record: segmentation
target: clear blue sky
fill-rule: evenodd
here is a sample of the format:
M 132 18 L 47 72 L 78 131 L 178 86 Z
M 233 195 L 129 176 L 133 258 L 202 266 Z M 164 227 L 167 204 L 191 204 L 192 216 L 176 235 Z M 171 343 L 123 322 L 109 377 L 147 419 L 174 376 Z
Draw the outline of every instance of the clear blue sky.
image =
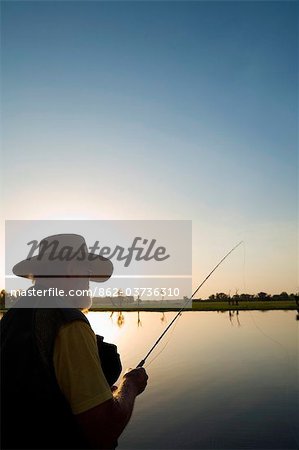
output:
M 241 239 L 246 241 L 245 276 L 242 255 L 236 255 L 202 292 L 203 296 L 215 291 L 239 290 L 276 292 L 297 290 L 296 269 L 297 249 L 296 245 L 297 191 L 298 5 L 294 2 L 86 2 L 2 1 L 2 146 L 5 159 L 5 219 L 193 219 L 193 243 L 194 283 L 201 280 L 222 255 Z

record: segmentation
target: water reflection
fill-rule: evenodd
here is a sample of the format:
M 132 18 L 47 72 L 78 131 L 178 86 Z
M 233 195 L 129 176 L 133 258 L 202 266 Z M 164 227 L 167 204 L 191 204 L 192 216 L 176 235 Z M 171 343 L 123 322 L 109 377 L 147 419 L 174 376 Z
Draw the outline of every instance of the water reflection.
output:
M 163 311 L 162 316 L 160 319 L 162 323 L 167 323 L 167 320 L 164 312 Z
M 240 327 L 242 326 L 240 318 L 244 314 L 250 314 L 250 311 L 241 311 L 237 309 L 231 309 L 227 311 L 220 310 L 222 311 L 215 311 L 228 317 L 229 322 L 231 326 L 236 326 Z M 124 313 L 121 311 L 114 311 L 110 313 L 110 318 L 117 317 L 116 324 L 117 326 L 121 327 L 124 325 L 125 319 Z M 142 311 L 136 311 L 134 312 L 130 312 L 131 315 L 137 315 L 137 327 L 142 327 Z M 163 324 L 167 324 L 167 315 L 162 311 L 160 318 L 160 322 Z M 299 322 L 299 309 L 297 309 L 297 314 L 295 314 L 295 320 Z M 258 312 L 264 314 L 270 311 L 264 310 Z
M 111 322 L 113 323 L 113 316 L 115 313 L 117 317 L 116 322 L 118 327 L 122 327 L 124 324 L 125 320 L 124 315 L 122 311 L 112 311 L 110 315 Z
M 146 365 L 149 376 L 149 387 L 136 402 L 135 413 L 129 426 L 120 440 L 118 449 L 240 449 L 245 448 L 260 449 L 297 448 L 295 433 L 297 382 L 297 348 L 295 311 L 270 311 L 263 313 L 256 311 L 232 311 L 223 313 L 207 312 L 184 312 L 177 322 L 176 328 L 165 337 Z M 124 312 L 122 326 L 118 325 L 116 313 L 112 323 L 108 313 L 89 313 L 88 318 L 97 334 L 104 334 L 106 340 L 116 343 L 122 357 L 123 367 L 134 367 L 145 355 L 157 338 L 176 314 L 170 312 L 160 313 L 144 312 Z
M 236 321 L 238 326 L 242 326 L 241 325 L 239 318 L 240 313 L 239 310 L 229 310 L 228 312 L 229 316 L 229 320 L 232 326 L 234 325 L 236 319 Z
M 125 317 L 123 312 L 121 311 L 112 311 L 109 316 L 113 325 L 115 322 L 118 327 L 122 327 L 124 325 L 125 321 Z M 137 314 L 137 327 L 142 327 L 142 323 L 141 316 L 142 312 L 141 311 L 138 311 L 134 312 L 130 312 L 130 314 Z M 160 320 L 162 324 L 167 323 L 167 319 L 165 314 L 163 311 L 162 314 L 160 318 Z M 113 321 L 113 316 L 117 317 L 116 318 L 116 322 Z M 85 314 L 88 314 L 89 311 L 85 311 Z
M 140 326 L 142 326 L 141 318 L 140 313 L 140 311 L 138 311 L 137 314 L 138 319 L 137 320 L 137 324 L 138 328 Z

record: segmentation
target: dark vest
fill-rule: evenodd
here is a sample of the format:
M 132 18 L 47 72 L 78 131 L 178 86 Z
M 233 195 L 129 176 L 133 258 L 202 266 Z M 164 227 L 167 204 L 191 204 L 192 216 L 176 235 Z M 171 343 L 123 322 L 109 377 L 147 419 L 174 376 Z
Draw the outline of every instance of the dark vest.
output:
M 88 319 L 77 309 L 39 309 L 11 308 L 4 316 L 1 321 L 1 421 L 2 449 L 88 449 L 89 445 L 82 435 L 76 423 L 69 405 L 61 391 L 56 380 L 53 362 L 53 351 L 55 338 L 61 326 L 75 320 L 82 320 L 89 324 Z

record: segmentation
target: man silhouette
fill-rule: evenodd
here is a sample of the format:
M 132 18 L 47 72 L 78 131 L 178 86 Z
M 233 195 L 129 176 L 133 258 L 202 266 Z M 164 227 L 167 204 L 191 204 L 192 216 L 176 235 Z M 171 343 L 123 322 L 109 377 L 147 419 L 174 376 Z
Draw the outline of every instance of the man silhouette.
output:
M 35 283 L 4 316 L 1 322 L 1 379 L 2 401 L 1 425 L 3 449 L 41 449 L 88 448 L 111 449 L 116 447 L 118 438 L 127 424 L 132 413 L 135 399 L 145 389 L 148 376 L 143 368 L 129 370 L 124 374 L 118 387 L 110 387 L 99 356 L 96 336 L 85 316 L 79 309 L 90 307 L 91 301 L 88 292 L 90 281 L 103 282 L 111 277 L 113 270 L 111 261 L 98 255 L 88 253 L 84 237 L 73 234 L 59 234 L 44 239 L 40 242 L 38 254 L 15 265 L 13 271 L 15 275 L 32 279 Z

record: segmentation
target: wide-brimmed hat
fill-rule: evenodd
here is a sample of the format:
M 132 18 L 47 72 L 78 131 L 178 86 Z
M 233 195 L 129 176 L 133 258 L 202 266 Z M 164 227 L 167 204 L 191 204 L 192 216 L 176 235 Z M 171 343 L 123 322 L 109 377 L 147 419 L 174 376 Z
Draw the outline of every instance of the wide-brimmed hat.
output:
M 88 249 L 85 240 L 82 236 L 75 234 L 57 234 L 45 238 L 40 241 L 38 245 L 38 254 L 22 261 L 16 264 L 13 268 L 13 273 L 18 276 L 28 278 L 62 278 L 67 277 L 88 278 L 92 281 L 99 282 L 103 282 L 109 279 L 113 272 L 113 265 L 110 260 L 99 255 L 88 253 Z M 69 268 L 71 264 L 71 276 Z

